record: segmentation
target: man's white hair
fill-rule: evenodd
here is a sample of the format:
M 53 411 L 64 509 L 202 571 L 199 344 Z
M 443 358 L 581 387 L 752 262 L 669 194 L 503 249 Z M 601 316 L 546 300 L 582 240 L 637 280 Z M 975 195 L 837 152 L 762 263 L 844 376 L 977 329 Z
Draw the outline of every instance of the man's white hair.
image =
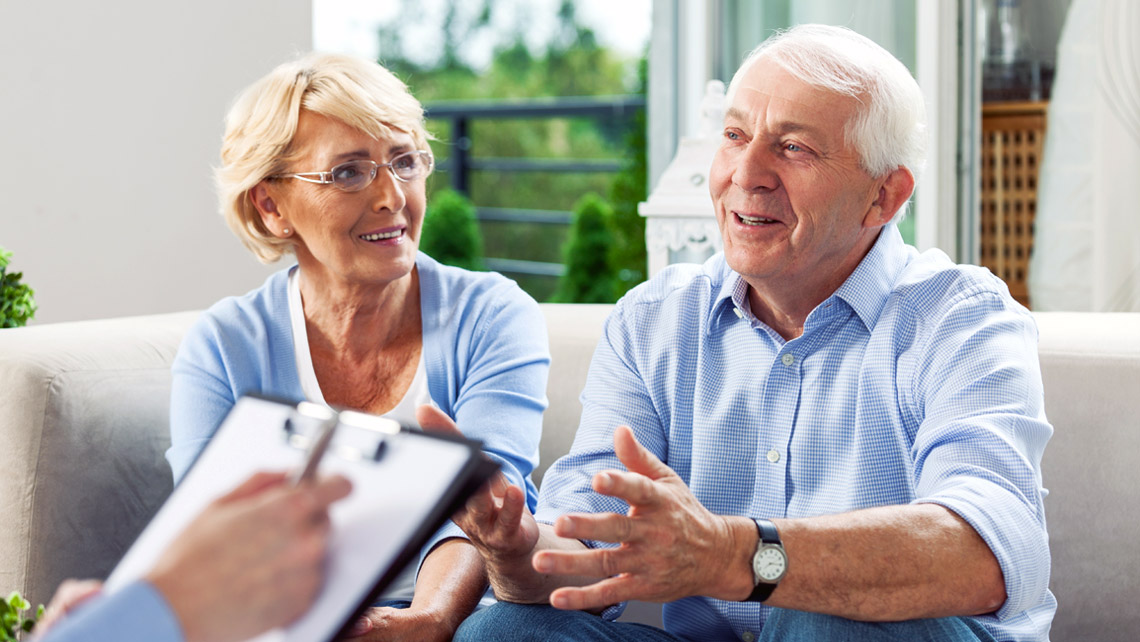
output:
M 925 163 L 925 146 L 926 110 L 921 90 L 906 66 L 880 46 L 864 36 L 844 27 L 808 24 L 778 32 L 750 52 L 734 76 L 727 91 L 726 104 L 730 104 L 741 79 L 752 66 L 761 62 L 777 64 L 798 79 L 814 87 L 855 98 L 860 104 L 845 130 L 845 139 L 858 153 L 865 170 L 875 177 L 881 177 L 900 167 L 906 167 L 917 180 Z M 896 215 L 895 220 L 901 219 L 906 205 Z

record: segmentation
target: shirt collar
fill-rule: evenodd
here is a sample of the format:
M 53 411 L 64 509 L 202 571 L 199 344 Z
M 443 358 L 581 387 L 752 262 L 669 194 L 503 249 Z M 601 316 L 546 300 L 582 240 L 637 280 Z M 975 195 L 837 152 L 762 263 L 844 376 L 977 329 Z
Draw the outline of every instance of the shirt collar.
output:
M 709 315 L 705 325 L 706 334 L 711 334 L 719 329 L 719 324 L 726 314 L 732 313 L 736 317 L 736 311 L 748 309 L 741 305 L 742 301 L 746 301 L 747 285 L 742 276 L 730 268 L 721 257 L 720 266 L 721 273 L 719 278 L 720 286 L 710 302 Z
M 855 270 L 832 296 L 846 302 L 869 330 L 873 329 L 898 277 L 908 260 L 907 248 L 896 225 L 890 224 L 883 227 L 876 241 Z M 747 296 L 748 286 L 741 275 L 734 271 L 722 260 L 720 286 L 712 300 L 706 325 L 707 332 L 711 333 L 718 329 L 720 321 L 731 309 L 733 315 L 737 309 L 744 315 L 750 312 Z
M 896 225 L 890 224 L 883 227 L 876 241 L 854 271 L 836 291 L 833 296 L 847 303 L 861 320 L 869 331 L 873 329 L 903 269 L 908 261 L 908 250 Z

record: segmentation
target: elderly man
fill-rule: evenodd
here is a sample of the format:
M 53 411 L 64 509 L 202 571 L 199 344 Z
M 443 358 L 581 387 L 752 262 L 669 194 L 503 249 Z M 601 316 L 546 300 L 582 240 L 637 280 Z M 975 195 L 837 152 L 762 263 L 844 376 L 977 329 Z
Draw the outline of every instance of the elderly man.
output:
M 920 253 L 904 244 L 894 223 L 912 193 L 922 159 L 924 109 L 919 88 L 903 65 L 869 40 L 841 27 L 801 26 L 772 37 L 748 58 L 729 85 L 722 143 L 712 164 L 710 189 L 725 250 L 701 266 L 674 266 L 625 296 L 608 319 L 582 395 L 583 417 L 572 451 L 546 473 L 536 516 L 525 511 L 524 492 L 501 481 L 474 498 L 456 519 L 483 555 L 499 604 L 469 618 L 456 639 L 755 640 L 1046 640 L 1056 603 L 1047 588 L 1050 564 L 1039 461 L 1052 430 L 1044 416 L 1034 321 L 997 278 L 977 267 L 955 265 L 939 251 Z M 630 598 L 664 602 L 665 631 L 610 621 Z

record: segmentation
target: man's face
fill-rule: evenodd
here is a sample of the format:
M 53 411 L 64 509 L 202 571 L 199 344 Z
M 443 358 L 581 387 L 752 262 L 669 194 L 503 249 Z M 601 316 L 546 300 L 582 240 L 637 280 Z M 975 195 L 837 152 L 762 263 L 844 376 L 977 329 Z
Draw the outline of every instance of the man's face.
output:
M 776 64 L 761 58 L 745 72 L 726 111 L 722 140 L 711 167 L 710 189 L 728 264 L 754 287 L 814 288 L 841 281 L 856 267 L 883 223 L 874 205 L 884 179 L 874 179 L 860 166 L 857 152 L 844 140 L 844 128 L 858 105 L 854 98 L 817 89 L 799 80 Z

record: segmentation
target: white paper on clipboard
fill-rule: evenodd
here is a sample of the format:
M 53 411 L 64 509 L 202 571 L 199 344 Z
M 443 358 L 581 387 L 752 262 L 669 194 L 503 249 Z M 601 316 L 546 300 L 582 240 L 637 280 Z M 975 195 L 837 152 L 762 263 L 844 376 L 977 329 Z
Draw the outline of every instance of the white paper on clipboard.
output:
M 290 626 L 251 638 L 257 642 L 309 642 L 332 639 L 386 582 L 393 580 L 404 565 L 395 566 L 401 560 L 418 561 L 419 549 L 469 491 L 490 475 L 475 443 L 409 431 L 391 432 L 345 429 L 345 416 L 351 414 L 368 422 L 369 416 L 345 412 L 329 453 L 322 460 L 320 474 L 342 473 L 353 482 L 352 494 L 331 506 L 330 517 L 333 526 L 325 585 L 311 610 Z M 293 405 L 249 395 L 239 399 L 207 447 L 108 578 L 104 590 L 111 593 L 148 573 L 174 538 L 213 500 L 229 492 L 257 471 L 289 471 L 299 467 L 305 455 L 285 429 L 286 421 L 297 416 Z M 379 439 L 383 441 L 381 456 L 376 460 L 351 456 L 351 452 L 374 452 Z

